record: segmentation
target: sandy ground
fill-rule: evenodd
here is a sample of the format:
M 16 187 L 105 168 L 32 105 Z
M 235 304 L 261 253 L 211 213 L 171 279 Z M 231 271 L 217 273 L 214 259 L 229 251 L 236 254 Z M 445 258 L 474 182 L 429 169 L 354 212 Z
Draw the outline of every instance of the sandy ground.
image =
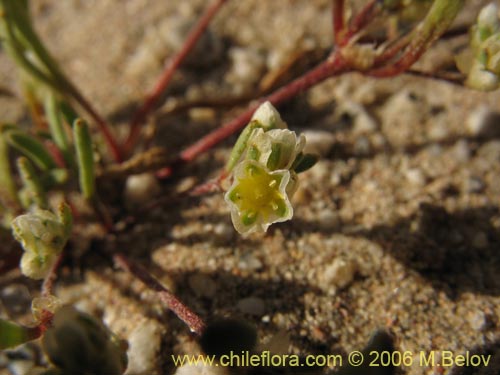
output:
M 233 138 L 158 187 L 162 203 L 113 236 L 79 223 L 70 256 L 57 287 L 58 297 L 100 317 L 120 336 L 135 343 L 130 374 L 174 374 L 170 354 L 199 353 L 196 341 L 181 322 L 161 308 L 151 293 L 138 282 L 111 267 L 109 253 L 118 250 L 141 262 L 206 321 L 218 316 L 240 316 L 254 324 L 263 342 L 282 329 L 289 333 L 292 354 L 346 354 L 364 346 L 376 328 L 387 328 L 394 336 L 397 351 L 411 351 L 414 365 L 397 370 L 405 374 L 500 374 L 500 126 L 499 93 L 477 93 L 449 83 L 406 76 L 388 80 L 377 80 L 351 74 L 327 81 L 278 108 L 292 129 L 308 133 L 311 149 L 323 154 L 317 166 L 301 176 L 301 187 L 294 198 L 295 216 L 291 222 L 274 225 L 266 235 L 239 236 L 234 230 L 222 194 L 197 198 L 175 198 L 175 192 L 214 176 L 226 160 Z M 203 7 L 205 1 L 103 0 L 32 1 L 36 25 L 53 54 L 85 94 L 121 133 L 128 118 L 160 72 L 164 60 L 179 46 L 186 29 Z M 230 1 L 217 17 L 208 37 L 175 78 L 168 97 L 195 98 L 234 96 L 255 91 L 262 77 L 287 62 L 296 51 L 322 51 L 331 44 L 329 1 L 325 0 Z M 174 152 L 238 112 L 214 109 L 169 115 L 165 105 L 153 120 L 157 128 L 156 143 Z M 37 286 L 14 274 L 2 281 L 2 314 L 21 319 Z M 420 365 L 420 353 L 451 351 L 455 354 L 492 354 L 489 367 L 437 367 Z M 453 65 L 453 51 L 465 42 L 459 38 L 440 43 L 420 62 L 421 69 Z M 28 124 L 29 117 L 17 96 L 0 95 L 0 121 Z M 9 92 L 19 93 L 14 66 L 0 52 L 0 85 Z M 471 20 L 482 1 L 471 1 L 458 23 Z M 13 303 L 5 298 L 13 289 L 18 297 Z M 137 342 L 147 342 L 148 350 L 137 349 Z M 130 201 L 128 214 L 137 211 Z

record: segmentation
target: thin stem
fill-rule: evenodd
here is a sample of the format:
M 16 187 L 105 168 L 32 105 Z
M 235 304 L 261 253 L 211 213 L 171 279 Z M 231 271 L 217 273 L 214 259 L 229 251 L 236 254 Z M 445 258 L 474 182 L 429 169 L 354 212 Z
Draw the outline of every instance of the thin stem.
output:
M 411 39 L 411 34 L 406 34 L 394 42 L 385 49 L 380 55 L 376 57 L 374 62 L 374 66 L 379 66 L 382 64 L 386 63 L 390 60 L 394 58 L 397 54 L 404 50 L 405 47 L 410 43 Z
M 338 44 L 341 46 L 347 45 L 354 36 L 363 29 L 370 23 L 371 23 L 380 10 L 381 9 L 379 0 L 372 0 L 366 4 L 356 16 L 350 24 L 347 31 L 344 36 L 343 40 Z
M 257 108 L 259 104 L 265 101 L 270 101 L 273 105 L 277 105 L 295 96 L 301 92 L 306 90 L 320 82 L 339 73 L 349 71 L 345 63 L 340 54 L 335 52 L 329 58 L 307 73 L 303 76 L 298 78 L 267 96 L 263 98 L 257 103 L 249 107 L 248 109 L 233 120 L 205 136 L 181 152 L 176 163 L 182 163 L 191 161 L 201 154 L 208 150 L 240 129 L 246 125 Z
M 344 20 L 344 0 L 332 0 L 332 17 L 334 36 L 335 44 L 339 45 L 342 43 L 344 28 L 345 27 Z
M 131 122 L 128 136 L 124 143 L 123 148 L 127 155 L 136 143 L 140 131 L 140 127 L 148 114 L 152 109 L 170 82 L 175 72 L 203 34 L 211 21 L 221 7 L 227 0 L 214 0 L 214 2 L 207 8 L 202 16 L 190 31 L 186 40 L 181 49 L 166 67 L 152 91 L 147 95 L 143 104 L 135 114 Z
M 466 0 L 447 1 L 449 0 L 435 0 L 432 5 L 423 21 L 410 33 L 411 41 L 400 58 L 396 61 L 380 68 L 376 68 L 366 73 L 376 77 L 391 77 L 402 73 L 407 70 L 425 53 L 432 43 L 436 41 L 449 27 Z
M 64 253 L 62 252 L 58 257 L 56 261 L 45 278 L 42 285 L 42 294 L 44 297 L 48 296 L 53 295 L 53 284 L 57 277 L 57 271 L 59 268 L 62 262 Z
M 141 266 L 133 263 L 122 254 L 116 254 L 114 257 L 115 263 L 121 268 L 135 276 L 145 284 L 149 288 L 157 292 L 159 299 L 180 319 L 187 324 L 191 331 L 199 335 L 201 335 L 205 328 L 205 324 L 201 318 L 184 304 L 167 289 L 160 284 L 155 278 L 150 275 L 148 271 Z

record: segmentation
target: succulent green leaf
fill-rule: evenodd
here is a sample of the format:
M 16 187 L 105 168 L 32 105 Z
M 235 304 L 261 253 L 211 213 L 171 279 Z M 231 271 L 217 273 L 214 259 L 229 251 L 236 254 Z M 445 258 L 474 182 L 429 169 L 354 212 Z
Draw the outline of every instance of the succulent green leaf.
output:
M 0 185 L 0 199 L 4 204 L 11 205 L 11 204 L 18 205 L 19 203 L 17 195 L 16 188 L 13 177 L 8 155 L 8 150 L 7 143 L 1 131 L 0 134 L 0 181 L 3 181 Z
M 59 104 L 59 109 L 66 123 L 70 125 L 74 124 L 78 117 L 78 115 L 71 105 L 65 101 L 60 101 Z
M 45 103 L 45 109 L 47 116 L 49 128 L 52 138 L 63 154 L 66 160 L 70 154 L 69 150 L 69 144 L 68 139 L 61 116 L 59 104 L 53 92 L 47 95 Z
M 17 165 L 20 176 L 23 183 L 23 189 L 20 193 L 21 202 L 25 208 L 30 208 L 33 204 L 42 209 L 47 207 L 47 202 L 46 193 L 36 171 L 30 161 L 24 157 L 19 157 L 17 160 Z
M 42 170 L 49 170 L 55 168 L 56 164 L 54 160 L 42 143 L 37 140 L 33 137 L 19 130 L 9 130 L 5 132 L 5 136 L 8 143 L 29 158 Z
M 94 165 L 92 143 L 89 130 L 87 125 L 82 119 L 77 119 L 73 126 L 73 132 L 76 151 L 79 176 L 80 189 L 85 198 L 89 200 L 93 198 L 95 190 L 95 180 Z
M 32 328 L 21 326 L 5 320 L 0 319 L 0 350 L 14 347 L 35 339 L 39 337 L 41 333 L 37 327 Z

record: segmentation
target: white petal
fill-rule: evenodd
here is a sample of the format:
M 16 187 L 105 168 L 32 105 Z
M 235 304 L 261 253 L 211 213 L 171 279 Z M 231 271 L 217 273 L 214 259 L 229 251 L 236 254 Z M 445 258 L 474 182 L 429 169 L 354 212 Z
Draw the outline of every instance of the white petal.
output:
M 261 123 L 265 130 L 271 129 L 278 128 L 287 128 L 286 124 L 281 118 L 280 114 L 272 104 L 268 100 L 258 107 L 253 116 L 251 120 L 256 120 Z

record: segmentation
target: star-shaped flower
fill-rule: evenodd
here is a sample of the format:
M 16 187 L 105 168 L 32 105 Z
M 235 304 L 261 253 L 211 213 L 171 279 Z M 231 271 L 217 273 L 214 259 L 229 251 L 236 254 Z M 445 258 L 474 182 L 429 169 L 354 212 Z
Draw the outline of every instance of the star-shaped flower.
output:
M 234 172 L 234 180 L 232 185 L 225 195 L 225 200 L 230 205 L 231 211 L 231 217 L 236 230 L 240 233 L 261 232 L 265 232 L 270 225 L 277 222 L 281 222 L 289 220 L 293 215 L 293 208 L 291 205 L 287 191 L 287 187 L 290 181 L 290 171 L 286 169 L 271 171 L 254 160 L 245 160 L 238 165 Z

